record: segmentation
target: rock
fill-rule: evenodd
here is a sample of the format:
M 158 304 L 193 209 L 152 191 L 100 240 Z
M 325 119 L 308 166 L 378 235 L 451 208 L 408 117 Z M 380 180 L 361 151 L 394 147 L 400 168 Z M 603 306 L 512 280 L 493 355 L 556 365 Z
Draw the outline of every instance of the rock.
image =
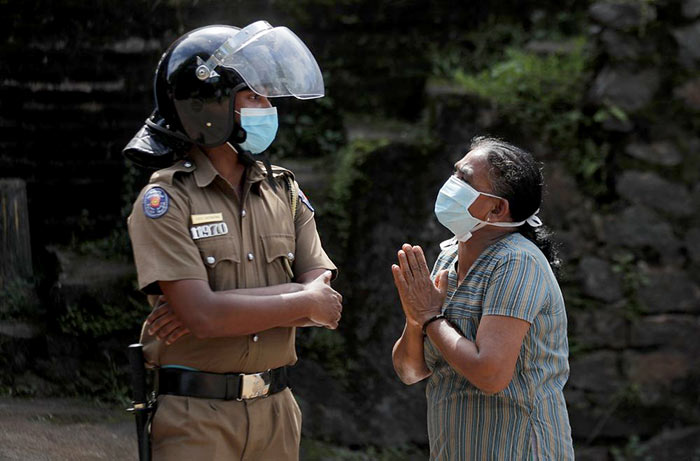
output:
M 641 56 L 652 51 L 652 46 L 640 42 L 636 37 L 629 34 L 621 33 L 611 29 L 604 29 L 600 35 L 600 39 L 605 50 L 610 57 L 616 60 L 625 61 L 635 61 Z
M 691 280 L 687 272 L 671 268 L 645 270 L 640 274 L 644 284 L 638 291 L 639 301 L 648 313 L 675 313 L 682 312 L 687 313 L 700 312 L 700 287 Z
M 595 249 L 593 245 L 591 245 L 592 241 L 591 239 L 584 238 L 578 229 L 573 229 L 569 230 L 558 230 L 553 234 L 552 239 L 558 247 L 559 253 L 559 258 L 563 261 L 565 265 L 570 261 L 581 258 L 583 255 L 588 254 Z M 544 225 L 548 225 L 546 220 Z
M 657 347 L 662 346 L 673 347 L 679 350 L 694 351 L 700 350 L 700 337 L 697 333 L 700 329 L 700 320 L 697 316 L 681 314 L 662 314 L 636 318 L 631 321 L 630 332 L 630 346 L 640 348 Z M 690 363 L 699 361 L 693 352 L 694 357 L 690 357 Z
M 600 236 L 600 240 L 605 242 L 610 248 L 623 247 L 636 249 L 653 248 L 663 260 L 674 260 L 678 258 L 679 244 L 669 224 L 656 214 L 644 206 L 633 206 L 625 209 L 620 213 L 606 216 L 603 223 L 604 235 Z
M 660 81 L 659 70 L 654 68 L 638 70 L 624 68 L 606 67 L 596 76 L 589 93 L 589 98 L 595 103 L 602 106 L 612 104 L 627 112 L 637 111 L 649 103 L 659 87 Z
M 431 128 L 437 137 L 445 143 L 444 157 L 454 162 L 466 153 L 470 139 L 498 120 L 501 116 L 493 109 L 491 103 L 474 95 L 464 94 L 464 89 L 451 91 L 451 87 L 431 86 L 425 90 L 433 101 L 431 105 L 429 115 Z
M 605 131 L 623 133 L 630 133 L 634 130 L 635 126 L 631 119 L 627 118 L 622 120 L 613 116 L 609 116 L 604 119 L 601 125 L 602 129 Z
M 619 278 L 612 270 L 608 262 L 596 257 L 589 256 L 583 258 L 579 265 L 579 271 L 583 286 L 583 293 L 591 297 L 607 302 L 613 302 L 621 299 L 623 295 Z
M 608 455 L 609 451 L 608 448 L 600 446 L 593 447 L 584 447 L 575 449 L 575 459 L 578 461 L 597 461 L 604 460 L 608 459 Z
M 29 323 L 18 321 L 0 321 L 0 335 L 16 338 L 29 339 L 34 338 L 40 335 L 42 331 L 38 326 Z
M 683 157 L 675 145 L 669 141 L 659 141 L 648 144 L 637 142 L 626 145 L 625 153 L 633 157 L 655 165 L 668 166 L 677 166 L 683 161 Z
M 576 345 L 587 349 L 592 348 L 613 348 L 617 349 L 625 347 L 627 342 L 627 326 L 624 311 L 624 304 L 610 305 L 591 303 L 590 307 L 582 310 L 577 309 L 569 311 L 569 337 L 574 341 Z
M 541 215 L 546 225 L 556 229 L 566 228 L 574 215 L 580 215 L 584 213 L 583 206 L 585 200 L 578 188 L 575 179 L 561 162 L 554 161 L 546 162 L 543 169 L 543 173 L 545 180 L 545 190 L 543 198 L 542 211 Z
M 543 54 L 570 54 L 576 51 L 577 45 L 575 42 L 571 41 L 566 42 L 558 41 L 532 40 L 525 45 L 526 50 L 534 53 Z
M 700 182 L 696 183 L 691 192 L 691 206 L 696 210 L 700 210 Z M 696 213 L 691 217 L 691 221 L 690 225 L 693 227 L 700 227 L 700 213 Z M 696 151 L 700 153 L 700 143 L 697 144 L 699 150 Z
M 583 355 L 572 360 L 570 364 L 571 372 L 568 385 L 575 389 L 600 393 L 612 393 L 620 389 L 624 384 L 624 379 L 618 369 L 618 364 L 619 356 L 617 352 L 611 351 L 598 351 Z
M 593 4 L 589 9 L 589 14 L 593 20 L 605 26 L 618 30 L 630 30 L 638 27 L 642 27 L 656 19 L 656 8 L 651 4 L 644 2 L 614 1 L 603 1 Z
M 663 460 L 696 460 L 700 451 L 700 426 L 691 426 L 677 429 L 666 430 L 647 441 L 641 445 L 640 451 L 644 458 L 642 459 Z
M 682 13 L 685 18 L 689 19 L 693 19 L 700 16 L 700 0 L 685 0 L 682 5 Z
M 697 43 L 700 43 L 700 20 L 691 25 L 679 28 L 673 30 L 672 33 L 679 47 L 679 59 L 687 68 L 693 68 L 696 61 L 700 59 L 700 48 Z
M 681 86 L 674 89 L 673 93 L 675 98 L 681 100 L 686 107 L 696 111 L 700 111 L 700 77 L 686 82 Z
M 688 377 L 692 368 L 687 353 L 665 348 L 651 352 L 639 352 L 627 350 L 623 354 L 623 366 L 627 377 L 629 381 L 639 386 L 643 401 L 648 404 L 658 403 L 664 396 L 673 382 Z
M 587 406 L 578 408 L 571 408 L 569 413 L 574 441 L 583 441 L 587 444 L 595 442 L 599 438 L 603 439 L 618 438 L 628 438 L 633 435 L 649 435 L 655 433 L 658 426 L 657 422 L 652 422 L 623 410 L 620 407 L 621 396 L 625 394 L 625 390 L 621 389 L 615 393 L 599 393 L 593 394 L 598 400 Z M 595 369 L 590 372 L 596 374 Z
M 693 228 L 688 231 L 685 237 L 685 246 L 687 250 L 691 260 L 696 263 L 700 263 L 700 228 Z
M 617 192 L 632 203 L 647 206 L 663 214 L 669 214 L 675 217 L 683 217 L 695 212 L 691 204 L 691 197 L 686 187 L 680 184 L 674 183 L 662 178 L 655 173 L 635 171 L 624 171 L 617 182 Z

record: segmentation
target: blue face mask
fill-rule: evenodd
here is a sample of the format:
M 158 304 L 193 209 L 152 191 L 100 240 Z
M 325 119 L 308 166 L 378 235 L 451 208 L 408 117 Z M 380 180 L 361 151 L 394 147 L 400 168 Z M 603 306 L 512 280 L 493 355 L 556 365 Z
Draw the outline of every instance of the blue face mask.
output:
M 241 126 L 246 132 L 246 140 L 240 144 L 240 147 L 251 152 L 253 154 L 259 154 L 266 150 L 271 144 L 275 138 L 278 128 L 278 120 L 276 107 L 268 108 L 242 108 L 240 113 L 240 122 Z
M 481 220 L 471 215 L 469 208 L 476 200 L 480 194 L 504 200 L 502 197 L 478 191 L 457 177 L 452 175 L 440 189 L 435 205 L 435 213 L 438 221 L 452 232 L 456 236 L 440 245 L 444 247 L 457 241 L 465 242 L 472 236 L 472 232 L 488 225 L 502 227 L 518 227 L 526 222 L 533 227 L 542 226 L 541 222 L 536 215 L 539 210 L 526 220 L 519 222 L 489 222 Z

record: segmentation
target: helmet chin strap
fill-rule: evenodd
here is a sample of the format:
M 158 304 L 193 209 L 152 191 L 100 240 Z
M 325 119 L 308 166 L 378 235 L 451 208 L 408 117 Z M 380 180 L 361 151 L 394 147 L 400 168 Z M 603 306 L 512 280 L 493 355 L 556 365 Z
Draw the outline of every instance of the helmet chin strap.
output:
M 249 151 L 241 147 L 240 144 L 228 141 L 227 144 L 232 147 L 238 156 L 238 160 L 246 167 L 250 167 L 257 166 L 256 161 L 260 160 L 265 167 L 268 181 L 273 190 L 276 190 L 277 185 L 274 181 L 270 162 L 267 156 L 259 154 L 255 156 Z

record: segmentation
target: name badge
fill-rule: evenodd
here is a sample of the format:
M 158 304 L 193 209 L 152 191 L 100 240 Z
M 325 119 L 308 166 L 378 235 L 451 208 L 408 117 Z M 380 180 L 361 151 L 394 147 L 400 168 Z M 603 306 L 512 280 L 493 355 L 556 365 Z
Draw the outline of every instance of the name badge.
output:
M 211 213 L 209 214 L 195 214 L 191 216 L 192 225 L 223 221 L 223 213 Z
M 194 226 L 190 228 L 191 235 L 194 240 L 228 234 L 228 228 L 225 222 L 217 222 L 219 223 L 207 224 L 199 226 Z

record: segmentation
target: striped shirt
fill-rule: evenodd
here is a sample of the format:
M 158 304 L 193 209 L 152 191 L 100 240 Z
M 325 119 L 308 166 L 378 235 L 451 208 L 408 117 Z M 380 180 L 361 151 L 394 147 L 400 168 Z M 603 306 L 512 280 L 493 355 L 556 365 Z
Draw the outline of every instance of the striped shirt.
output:
M 449 269 L 448 290 L 443 309 L 446 316 L 467 339 L 474 342 L 481 317 L 485 315 L 509 316 L 525 320 L 531 325 L 523 341 L 511 382 L 503 391 L 490 395 L 483 393 L 449 365 L 429 339 L 425 339 L 425 360 L 432 373 L 426 388 L 428 407 L 428 430 L 431 460 L 574 460 L 571 432 L 563 391 L 569 374 L 566 312 L 561 291 L 545 257 L 535 245 L 518 233 L 512 233 L 485 249 L 472 266 L 463 282 L 458 287 L 456 267 L 458 244 L 442 250 L 432 272 L 433 279 L 440 270 Z

